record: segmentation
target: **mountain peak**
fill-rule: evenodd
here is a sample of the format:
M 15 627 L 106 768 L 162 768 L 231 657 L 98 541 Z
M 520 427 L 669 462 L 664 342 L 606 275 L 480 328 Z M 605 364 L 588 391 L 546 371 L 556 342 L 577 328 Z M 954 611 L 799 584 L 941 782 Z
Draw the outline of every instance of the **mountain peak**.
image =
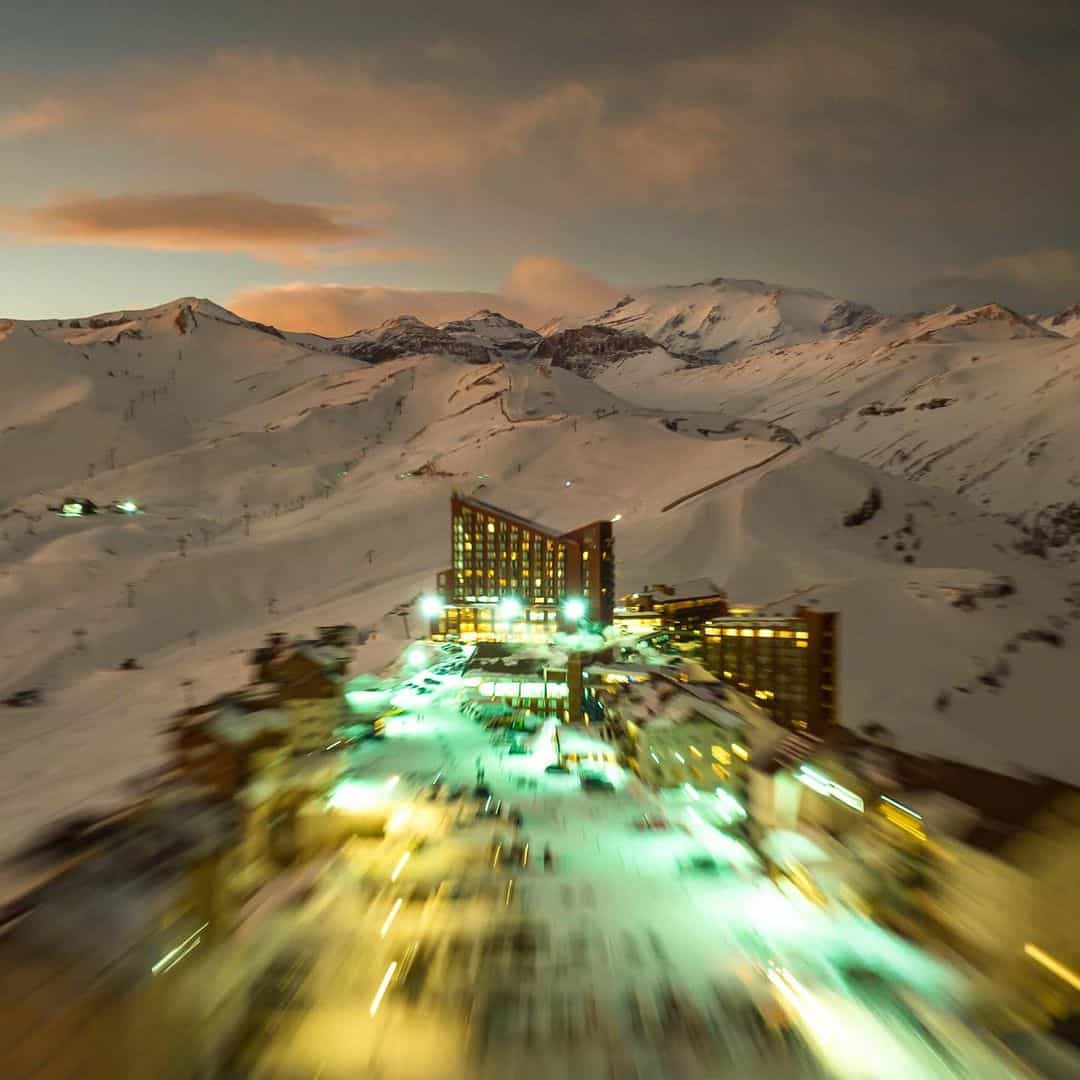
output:
M 869 306 L 808 289 L 790 288 L 756 280 L 718 277 L 707 281 L 642 290 L 634 296 L 626 296 L 598 316 L 577 321 L 576 325 L 606 326 L 643 335 L 678 356 L 693 357 L 704 363 L 732 360 L 777 348 L 848 335 L 878 321 L 883 317 Z M 550 329 L 569 329 L 571 324 L 561 321 Z

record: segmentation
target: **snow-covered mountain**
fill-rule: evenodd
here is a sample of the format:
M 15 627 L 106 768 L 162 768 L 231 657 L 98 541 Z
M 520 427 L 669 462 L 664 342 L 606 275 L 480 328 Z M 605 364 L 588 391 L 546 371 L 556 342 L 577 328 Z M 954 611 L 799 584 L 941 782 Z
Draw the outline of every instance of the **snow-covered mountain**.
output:
M 1033 316 L 1034 320 L 1047 329 L 1055 333 L 1069 337 L 1080 337 L 1080 300 L 1053 315 L 1045 316 Z
M 1022 532 L 979 508 L 985 496 L 1059 498 L 1080 464 L 1076 425 L 1080 344 L 995 314 L 956 313 L 874 321 L 862 329 L 706 367 L 690 367 L 660 347 L 627 352 L 590 379 L 547 360 L 510 356 L 533 338 L 490 314 L 432 329 L 401 320 L 379 331 L 415 350 L 369 362 L 337 348 L 360 340 L 278 333 L 203 301 L 186 299 L 145 311 L 76 320 L 0 323 L 0 453 L 9 465 L 0 478 L 0 693 L 41 684 L 48 702 L 1 729 L 3 848 L 54 813 L 98 799 L 161 754 L 156 735 L 192 679 L 199 698 L 246 681 L 245 653 L 270 629 L 305 634 L 314 626 L 348 621 L 378 632 L 357 654 L 358 670 L 375 670 L 403 648 L 406 630 L 399 615 L 447 563 L 449 493 L 455 486 L 561 528 L 616 514 L 617 587 L 709 575 L 740 599 L 782 609 L 803 601 L 842 612 L 841 700 L 844 723 L 886 725 L 901 744 L 1003 768 L 1026 767 L 1077 780 L 1080 756 L 1071 727 L 1073 570 L 1018 550 Z M 128 497 L 143 505 L 144 515 L 60 519 L 46 509 L 69 493 L 104 503 Z M 876 484 L 883 508 L 863 526 L 842 524 Z M 138 656 L 144 671 L 116 670 L 127 656 Z M 509 354 L 481 359 L 491 340 Z M 993 595 L 1004 576 L 1014 590 Z
M 600 325 L 643 334 L 672 352 L 700 363 L 734 359 L 785 346 L 826 339 L 839 339 L 882 318 L 872 308 L 810 290 L 781 287 L 754 280 L 720 278 L 685 286 L 669 286 L 645 290 L 626 296 L 610 309 L 595 316 L 575 322 L 557 321 L 544 329 L 548 333 L 588 325 Z
M 648 362 L 645 358 L 651 358 L 652 363 L 667 363 L 674 367 L 683 367 L 683 361 L 678 360 L 651 339 L 640 333 L 601 325 L 586 325 L 581 327 L 554 331 L 545 338 L 542 354 L 550 359 L 553 365 L 562 367 L 588 377 L 597 376 L 613 364 L 635 358 L 640 362 Z
M 998 304 L 972 309 L 949 308 L 937 313 L 880 319 L 850 334 L 747 354 L 725 364 L 661 368 L 623 363 L 596 375 L 599 384 L 627 400 L 671 410 L 717 408 L 783 425 L 805 440 L 896 474 L 963 494 L 989 510 L 1025 516 L 1030 528 L 1075 547 L 1080 540 L 1080 523 L 1073 529 L 1068 522 L 1080 516 L 1080 429 L 1075 420 L 1080 410 L 1080 340 L 1063 336 Z
M 496 359 L 523 358 L 536 350 L 543 340 L 538 333 L 496 312 L 482 310 L 467 318 L 432 326 L 411 315 L 403 315 L 390 319 L 374 330 L 362 330 L 327 344 L 332 351 L 371 363 L 380 363 L 403 356 L 433 354 L 453 355 L 469 363 L 482 363 Z

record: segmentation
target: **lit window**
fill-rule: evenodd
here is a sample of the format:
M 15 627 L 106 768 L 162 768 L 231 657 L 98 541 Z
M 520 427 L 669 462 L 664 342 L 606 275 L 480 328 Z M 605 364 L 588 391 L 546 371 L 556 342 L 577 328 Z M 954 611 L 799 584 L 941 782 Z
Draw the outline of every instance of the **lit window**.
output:
M 722 631 L 724 636 L 737 636 L 738 632 L 737 629 L 731 628 L 726 628 Z
M 797 647 L 802 648 L 808 648 L 808 642 L 804 640 L 797 640 L 795 643 Z
M 742 637 L 753 637 L 755 632 L 751 629 L 741 629 L 740 633 Z
M 765 628 L 758 631 L 760 637 L 774 637 L 774 630 Z
M 495 533 L 495 526 L 493 522 L 488 522 L 487 527 L 487 533 Z
M 798 639 L 808 639 L 808 632 L 804 631 L 797 631 L 794 636 Z

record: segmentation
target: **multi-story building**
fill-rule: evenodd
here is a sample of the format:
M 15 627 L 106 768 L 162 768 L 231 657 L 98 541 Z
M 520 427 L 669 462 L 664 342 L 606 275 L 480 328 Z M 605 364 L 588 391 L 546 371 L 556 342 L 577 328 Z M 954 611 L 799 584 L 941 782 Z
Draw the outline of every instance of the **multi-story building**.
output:
M 800 608 L 790 617 L 762 616 L 746 608 L 722 618 L 710 619 L 704 626 L 704 665 L 713 673 L 762 702 L 777 722 L 796 730 L 821 735 L 837 723 L 836 686 L 837 666 L 837 614 Z
M 666 627 L 681 630 L 698 630 L 707 619 L 726 616 L 729 612 L 726 593 L 714 582 L 706 577 L 672 584 L 657 584 L 647 585 L 637 592 L 620 597 L 615 609 L 615 624 L 631 632 Z
M 614 558 L 612 522 L 598 521 L 563 533 L 457 492 L 451 498 L 451 533 L 452 567 L 438 575 L 436 596 L 424 597 L 421 611 L 430 621 L 430 635 L 437 639 L 455 638 L 465 641 L 543 641 L 558 631 L 572 631 L 583 621 L 608 625 L 612 621 L 614 606 Z

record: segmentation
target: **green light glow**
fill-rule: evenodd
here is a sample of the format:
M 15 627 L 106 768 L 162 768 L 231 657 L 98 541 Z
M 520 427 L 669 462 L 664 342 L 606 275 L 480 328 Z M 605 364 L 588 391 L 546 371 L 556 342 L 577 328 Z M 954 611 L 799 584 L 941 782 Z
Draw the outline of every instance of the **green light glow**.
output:
M 499 618 L 504 621 L 509 621 L 520 617 L 523 613 L 523 606 L 520 600 L 512 596 L 507 596 L 500 601 L 497 613 Z
M 134 513 L 138 511 L 138 506 L 134 501 L 128 500 L 117 503 L 118 509 L 126 513 Z
M 584 599 L 579 597 L 571 597 L 566 600 L 563 606 L 565 616 L 572 622 L 579 622 L 584 619 L 587 613 L 587 605 Z
M 66 503 L 62 505 L 61 512 L 64 516 L 74 517 L 83 515 L 83 506 L 79 503 Z
M 436 595 L 426 595 L 421 598 L 420 603 L 420 610 L 422 615 L 429 618 L 434 618 L 439 616 L 444 609 L 444 605 L 440 597 Z
M 406 657 L 407 662 L 411 665 L 416 667 L 420 667 L 426 665 L 427 657 L 425 651 L 421 648 L 417 647 L 409 650 Z
M 338 784 L 332 792 L 328 801 L 327 808 L 354 812 L 372 808 L 385 798 L 386 790 L 384 785 L 381 790 L 359 781 L 347 779 Z
M 746 817 L 746 812 L 742 805 L 732 796 L 722 788 L 717 788 L 715 794 L 720 806 L 720 811 L 730 823 Z

